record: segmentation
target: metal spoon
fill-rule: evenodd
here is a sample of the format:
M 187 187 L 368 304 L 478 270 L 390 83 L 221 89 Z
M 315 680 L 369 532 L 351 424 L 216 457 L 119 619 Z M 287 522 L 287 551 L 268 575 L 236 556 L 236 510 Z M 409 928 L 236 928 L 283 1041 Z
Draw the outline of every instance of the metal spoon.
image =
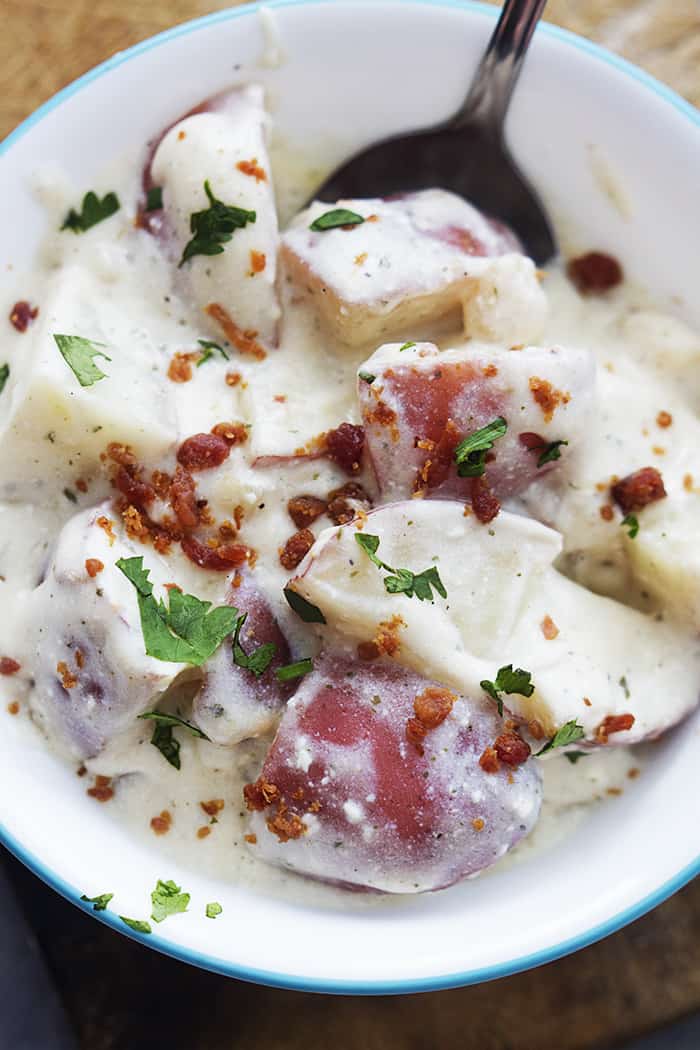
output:
M 519 236 L 528 254 L 540 265 L 558 253 L 553 230 L 540 199 L 518 168 L 504 141 L 504 122 L 510 100 L 528 47 L 546 0 L 506 0 L 498 22 L 465 100 L 455 115 L 437 127 L 387 139 L 361 152 L 335 171 L 314 195 L 315 199 L 334 202 L 342 198 L 378 197 L 436 187 L 451 190 L 468 200 L 481 210 L 511 226 Z

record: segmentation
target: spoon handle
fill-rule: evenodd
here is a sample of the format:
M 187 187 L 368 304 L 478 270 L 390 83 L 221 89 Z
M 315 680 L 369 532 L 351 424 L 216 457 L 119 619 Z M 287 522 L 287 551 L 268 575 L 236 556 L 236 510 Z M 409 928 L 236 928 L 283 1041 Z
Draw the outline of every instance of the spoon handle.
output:
M 547 0 L 505 0 L 498 22 L 477 70 L 465 101 L 449 123 L 450 128 L 461 128 L 468 124 L 478 124 L 494 138 L 501 138 L 506 113 L 526 52 Z

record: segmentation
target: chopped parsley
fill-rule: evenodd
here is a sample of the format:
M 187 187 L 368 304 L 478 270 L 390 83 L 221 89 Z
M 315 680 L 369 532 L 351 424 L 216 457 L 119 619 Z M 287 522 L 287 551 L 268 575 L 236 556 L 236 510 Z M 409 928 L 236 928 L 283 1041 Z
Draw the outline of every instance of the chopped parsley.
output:
M 620 676 L 619 683 L 624 692 L 626 699 L 629 699 L 631 695 L 626 676 Z
M 197 738 L 209 740 L 208 736 L 196 726 L 175 715 L 165 712 L 151 711 L 138 715 L 140 719 L 152 720 L 154 724 L 151 740 L 151 744 L 158 749 L 166 760 L 177 770 L 181 769 L 180 750 L 180 743 L 174 735 L 173 729 L 177 727 L 185 729 Z
M 568 761 L 572 764 L 576 764 L 578 760 L 582 758 L 589 757 L 590 752 L 578 751 L 572 751 L 570 752 L 565 752 L 565 756 Z
M 309 228 L 315 232 L 321 232 L 339 227 L 352 226 L 358 225 L 365 222 L 364 217 L 350 210 L 346 209 L 338 208 L 329 211 L 319 216 L 311 223 Z
M 147 934 L 151 934 L 152 930 L 150 925 L 147 921 L 134 919 L 120 915 L 119 917 L 123 923 L 136 932 Z
M 205 181 L 203 186 L 210 204 L 207 208 L 190 215 L 190 231 L 193 235 L 185 246 L 179 265 L 180 268 L 189 259 L 197 255 L 211 256 L 223 253 L 224 249 L 223 245 L 231 240 L 236 229 L 244 228 L 247 224 L 256 222 L 256 212 L 226 204 L 216 198 L 211 190 L 209 182 Z
M 108 218 L 119 210 L 120 204 L 118 197 L 114 192 L 109 192 L 100 200 L 93 191 L 89 191 L 84 195 L 80 213 L 71 207 L 60 229 L 62 231 L 70 228 L 75 234 L 84 232 L 95 225 Z
M 247 618 L 248 613 L 242 613 L 237 619 L 233 641 L 233 660 L 235 664 L 252 672 L 256 677 L 260 677 L 269 667 L 274 657 L 276 650 L 276 645 L 270 642 L 260 645 L 247 655 L 240 645 L 240 632 Z
M 176 885 L 172 880 L 164 881 L 159 879 L 154 890 L 151 892 L 152 910 L 151 918 L 156 922 L 161 922 L 166 918 L 172 915 L 186 912 L 190 899 L 190 894 L 181 892 L 181 887 Z
M 384 562 L 377 556 L 380 540 L 378 536 L 355 532 L 355 540 L 368 556 L 373 563 L 390 574 L 384 578 L 384 586 L 388 593 L 395 594 L 404 594 L 410 598 L 414 596 L 421 601 L 435 601 L 431 587 L 444 598 L 448 596 L 437 569 L 434 565 L 418 574 L 403 568 L 395 569 Z
M 10 369 L 9 364 L 5 363 L 0 368 L 0 394 L 4 388 L 10 373 Z
M 321 623 L 325 624 L 327 622 L 324 615 L 320 609 L 288 586 L 283 589 L 284 596 L 292 610 L 296 613 L 303 622 L 310 623 Z
M 147 212 L 159 210 L 163 208 L 162 187 L 158 186 L 153 186 L 147 191 L 146 198 L 145 211 Z
M 222 913 L 223 909 L 221 904 L 217 902 L 211 902 L 206 904 L 205 913 L 207 918 L 213 919 Z
M 94 897 L 89 897 L 83 894 L 80 899 L 87 903 L 92 903 L 94 911 L 105 911 L 109 902 L 113 899 L 114 893 L 105 893 Z
M 305 658 L 303 659 L 278 668 L 275 673 L 277 680 L 281 682 L 285 682 L 305 675 L 309 673 L 313 670 L 313 662 L 312 658 Z
M 513 669 L 512 663 L 500 668 L 494 681 L 484 680 L 480 682 L 481 688 L 496 702 L 499 715 L 503 716 L 503 701 L 500 693 L 515 694 L 530 697 L 534 691 L 534 686 L 531 681 L 531 673 L 520 668 Z
M 100 357 L 108 361 L 113 360 L 100 349 L 106 345 L 79 336 L 62 334 L 54 334 L 53 338 L 61 354 L 82 387 L 89 387 L 107 376 L 94 362 L 94 357 Z
M 413 341 L 407 341 L 399 348 L 399 352 L 402 352 L 408 349 L 415 347 L 416 343 Z
M 371 385 L 375 380 L 376 376 L 366 371 L 358 371 L 358 377 L 365 382 Z
M 568 446 L 569 442 L 566 440 L 555 440 L 545 446 L 538 458 L 537 466 L 540 468 L 549 462 L 555 461 L 561 459 L 561 446 Z
M 217 343 L 210 340 L 202 339 L 197 340 L 202 349 L 202 354 L 197 363 L 197 367 L 199 367 L 212 357 L 215 351 L 221 354 L 225 360 L 229 360 L 229 356 L 223 348 Z
M 505 418 L 498 416 L 491 422 L 473 433 L 460 442 L 455 450 L 454 457 L 457 464 L 457 472 L 460 477 L 475 477 L 483 475 L 485 471 L 486 455 L 493 447 L 496 440 L 503 437 L 507 430 L 507 424 Z
M 570 720 L 560 727 L 553 736 L 536 755 L 537 757 L 559 747 L 564 747 L 581 739 L 585 736 L 585 730 L 574 720 Z
M 634 539 L 638 534 L 640 528 L 638 519 L 636 515 L 632 513 L 625 515 L 620 524 L 624 526 L 628 527 L 628 535 L 630 539 Z
M 175 588 L 168 590 L 168 608 L 162 599 L 157 601 L 153 596 L 153 586 L 149 579 L 149 571 L 143 568 L 143 556 L 117 560 L 116 565 L 137 590 L 137 597 L 146 653 L 157 659 L 170 662 L 181 662 L 199 666 L 213 654 L 221 643 L 235 628 L 238 615 L 237 610 L 228 605 L 211 609 L 211 603 L 186 594 Z
M 66 487 L 63 491 L 64 496 L 72 503 L 77 503 L 77 497 L 75 493 L 71 490 Z

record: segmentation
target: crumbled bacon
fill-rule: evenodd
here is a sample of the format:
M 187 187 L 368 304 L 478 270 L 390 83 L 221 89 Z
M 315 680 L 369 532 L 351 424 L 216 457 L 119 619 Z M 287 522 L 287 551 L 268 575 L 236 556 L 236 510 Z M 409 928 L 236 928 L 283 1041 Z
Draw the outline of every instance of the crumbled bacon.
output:
M 266 181 L 267 177 L 265 170 L 259 166 L 257 156 L 250 160 L 243 160 L 237 163 L 236 168 L 244 174 L 255 178 L 256 182 Z
M 423 741 L 428 732 L 442 724 L 450 713 L 457 698 L 453 693 L 444 688 L 431 686 L 426 688 L 423 693 L 419 694 L 414 701 L 414 711 L 415 717 L 408 718 L 406 730 L 406 737 L 417 749 L 422 756 L 424 752 Z
M 207 801 L 200 801 L 200 807 L 208 816 L 213 817 L 217 816 L 218 813 L 222 811 L 225 805 L 225 801 L 222 799 L 212 799 Z
M 437 488 L 446 480 L 453 464 L 455 450 L 460 442 L 462 436 L 453 420 L 448 418 L 437 442 L 417 441 L 417 447 L 433 446 L 428 449 L 429 455 L 418 474 L 414 484 L 415 492 L 424 489 Z
M 231 387 L 233 387 L 239 384 L 242 378 L 240 373 L 236 372 L 227 372 L 225 378 L 226 384 Z
M 548 614 L 542 619 L 541 626 L 542 633 L 546 640 L 553 640 L 559 635 L 559 629 Z
M 478 476 L 471 479 L 471 501 L 474 514 L 482 524 L 488 524 L 499 514 L 501 504 L 492 492 L 485 476 Z
M 475 831 L 478 832 L 482 831 L 485 825 L 484 819 L 480 818 L 474 818 L 472 821 L 472 826 Z
M 96 775 L 95 782 L 93 787 L 87 789 L 87 795 L 102 803 L 109 801 L 114 795 L 114 790 L 111 784 L 111 778 L 103 775 Z
M 266 820 L 266 824 L 269 831 L 275 834 L 282 843 L 301 837 L 306 832 L 307 827 L 298 815 L 288 810 L 284 803 L 280 803 L 277 813 Z
M 244 836 L 244 841 L 250 844 L 257 844 L 257 836 L 253 833 L 249 833 Z
M 184 536 L 180 542 L 183 551 L 190 560 L 202 568 L 217 571 L 227 572 L 234 568 L 242 566 L 246 561 L 250 560 L 252 553 L 251 549 L 241 544 L 230 543 L 222 544 L 217 547 L 211 547 L 202 543 L 193 536 Z
M 567 265 L 567 275 L 580 293 L 585 295 L 603 293 L 620 284 L 623 279 L 623 271 L 621 265 L 614 257 L 602 252 L 592 251 L 570 260 Z
M 529 380 L 529 387 L 535 401 L 540 408 L 543 414 L 544 421 L 548 423 L 552 420 L 554 412 L 560 404 L 567 404 L 570 400 L 570 394 L 555 388 L 550 381 L 532 376 Z
M 20 706 L 19 702 L 15 700 L 8 703 L 7 708 L 8 713 L 12 715 L 17 715 L 20 710 Z
M 197 830 L 196 834 L 198 839 L 203 839 L 207 837 L 211 834 L 211 828 L 208 826 L 202 826 Z
M 518 733 L 509 731 L 498 736 L 494 744 L 494 749 L 499 760 L 504 763 L 512 767 L 515 767 L 522 764 L 529 758 L 531 750 L 528 744 Z
M 276 785 L 269 783 L 261 776 L 257 781 L 245 785 L 243 789 L 243 793 L 248 811 L 261 811 L 281 798 L 280 793 Z
M 400 648 L 400 641 L 398 636 L 398 632 L 407 626 L 403 618 L 398 614 L 394 614 L 390 619 L 379 623 L 373 639 L 373 643 L 376 647 L 379 655 L 395 656 Z
M 667 495 L 660 472 L 655 467 L 645 467 L 617 481 L 611 488 L 612 497 L 625 514 L 640 510 L 653 502 L 663 499 Z
M 96 519 L 96 523 L 106 534 L 109 540 L 109 544 L 111 547 L 114 543 L 116 538 L 113 529 L 114 522 L 102 514 Z
M 256 250 L 251 250 L 250 255 L 251 275 L 255 275 L 264 271 L 266 267 L 266 254 Z
M 189 470 L 208 470 L 219 466 L 228 458 L 230 451 L 230 445 L 224 438 L 214 433 L 198 433 L 187 438 L 180 446 L 177 451 L 177 459 L 181 466 Z
M 300 495 L 289 500 L 287 506 L 288 512 L 291 518 L 298 529 L 305 529 L 319 517 L 326 512 L 327 506 L 326 501 L 313 495 Z
M 328 432 L 325 439 L 326 455 L 348 474 L 357 473 L 360 469 L 365 439 L 364 427 L 347 422 L 343 422 L 336 428 Z
M 59 661 L 56 666 L 56 670 L 61 680 L 61 683 L 64 689 L 69 690 L 75 687 L 77 684 L 78 679 L 70 670 L 66 662 L 64 661 Z
M 373 641 L 367 641 L 363 642 L 360 642 L 357 647 L 357 652 L 359 659 L 368 662 L 379 658 L 380 652 L 377 644 Z
M 137 463 L 136 457 L 130 446 L 117 442 L 110 442 L 107 446 L 104 455 L 100 458 L 107 458 L 122 466 L 129 467 L 136 467 Z
M 249 354 L 259 360 L 266 358 L 266 351 L 257 340 L 257 330 L 241 330 L 226 310 L 219 303 L 210 303 L 205 308 L 205 313 L 220 326 L 229 342 L 242 353 Z
M 75 482 L 76 489 L 82 493 L 86 493 L 88 490 L 88 484 L 83 478 L 78 478 Z
M 169 811 L 164 810 L 158 815 L 153 817 L 150 822 L 150 826 L 155 834 L 160 835 L 166 834 L 170 830 L 172 823 L 172 816 Z
M 599 509 L 600 517 L 605 521 L 609 522 L 613 520 L 614 516 L 614 511 L 613 507 L 609 504 L 603 504 Z
M 158 497 L 163 501 L 168 498 L 169 491 L 172 480 L 171 476 L 167 473 L 156 469 L 152 474 L 151 479 L 151 483 Z
M 248 438 L 248 430 L 244 423 L 238 422 L 232 423 L 218 423 L 211 429 L 211 433 L 224 440 L 229 446 L 233 446 L 245 443 Z
M 315 540 L 314 534 L 307 528 L 303 528 L 291 536 L 280 551 L 279 556 L 280 563 L 286 570 L 291 571 L 297 567 L 314 544 Z
M 17 673 L 21 668 L 21 664 L 12 658 L 6 656 L 0 657 L 0 674 L 7 676 Z
M 606 744 L 610 735 L 631 729 L 635 722 L 634 714 L 628 713 L 620 715 L 614 715 L 606 716 L 596 729 L 595 734 L 596 741 L 601 744 Z
M 194 480 L 189 472 L 178 466 L 169 488 L 169 501 L 178 521 L 183 528 L 190 529 L 195 527 L 199 524 L 200 514 L 196 499 L 196 488 Z
M 666 428 L 670 427 L 673 421 L 672 415 L 669 412 L 661 410 L 657 415 L 656 420 L 658 426 L 662 428 Z
M 199 356 L 197 352 L 176 352 L 173 357 L 168 368 L 167 375 L 170 380 L 177 383 L 184 383 L 190 381 L 193 373 L 192 368 L 192 362 L 196 360 Z
M 350 481 L 340 487 L 329 492 L 327 512 L 333 522 L 340 525 L 345 524 L 352 520 L 359 513 L 349 500 L 356 501 L 371 506 L 371 499 L 362 486 L 358 482 Z
M 30 303 L 22 300 L 15 303 L 10 313 L 9 318 L 10 322 L 18 332 L 23 333 L 26 331 L 29 325 L 38 315 L 39 311 L 39 307 L 32 307 Z
M 114 485 L 127 499 L 134 506 L 141 508 L 153 502 L 156 497 L 156 492 L 152 485 L 140 478 L 132 467 L 120 466 L 114 478 Z
M 145 542 L 150 538 L 149 520 L 134 505 L 130 504 L 122 508 L 121 516 L 128 538 Z
M 494 747 L 487 747 L 480 757 L 479 762 L 480 767 L 487 773 L 496 773 L 500 768 L 500 763 L 497 752 Z

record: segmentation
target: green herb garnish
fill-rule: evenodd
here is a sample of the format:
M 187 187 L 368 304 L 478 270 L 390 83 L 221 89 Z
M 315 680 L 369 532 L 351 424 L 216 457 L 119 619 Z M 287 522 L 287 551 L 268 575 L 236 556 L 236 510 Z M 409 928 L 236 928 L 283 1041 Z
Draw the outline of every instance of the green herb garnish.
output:
M 619 684 L 624 692 L 626 700 L 630 698 L 630 691 L 626 677 L 624 675 L 619 678 Z
M 107 376 L 94 363 L 94 357 L 100 357 L 108 361 L 113 360 L 102 351 L 101 347 L 105 345 L 79 336 L 60 334 L 54 334 L 54 339 L 61 354 L 82 387 L 88 387 Z
M 278 681 L 285 682 L 305 675 L 309 673 L 313 670 L 313 662 L 312 658 L 306 658 L 281 667 L 276 670 L 275 674 Z
M 146 195 L 145 211 L 148 212 L 162 209 L 163 205 L 162 192 L 162 187 L 158 186 L 154 186 L 149 188 Z
M 143 556 L 117 560 L 116 565 L 137 590 L 137 597 L 146 653 L 157 659 L 170 662 L 181 662 L 199 666 L 212 655 L 224 639 L 235 627 L 238 615 L 237 610 L 228 605 L 212 609 L 211 604 L 173 588 L 168 591 L 169 606 L 153 597 L 153 586 L 149 579 L 149 571 L 143 568 Z
M 155 721 L 150 743 L 157 748 L 166 760 L 177 770 L 181 769 L 180 748 L 180 743 L 174 735 L 174 728 L 184 728 L 197 738 L 209 740 L 208 736 L 199 728 L 175 715 L 158 711 L 151 711 L 140 714 L 137 718 Z
M 179 267 L 192 257 L 198 255 L 212 256 L 223 253 L 224 249 L 223 245 L 231 240 L 236 229 L 244 228 L 248 223 L 256 222 L 256 212 L 225 204 L 213 195 L 209 182 L 205 180 L 204 189 L 210 203 L 207 208 L 190 215 L 190 231 L 193 235 L 184 248 Z
M 402 352 L 413 347 L 417 345 L 414 341 L 407 341 L 399 348 L 399 352 Z
M 10 373 L 10 369 L 9 364 L 5 363 L 0 368 L 0 394 L 4 388 Z
M 113 899 L 114 893 L 106 893 L 93 897 L 89 897 L 83 894 L 80 899 L 85 902 L 93 904 L 93 910 L 97 912 L 106 910 L 108 904 Z
M 150 925 L 147 921 L 134 919 L 120 915 L 119 917 L 128 927 L 137 932 L 145 934 L 151 934 L 152 930 Z
M 212 357 L 215 351 L 220 353 L 225 360 L 229 360 L 229 356 L 223 348 L 217 343 L 210 340 L 202 339 L 197 339 L 198 343 L 203 349 L 202 355 L 197 362 L 197 367 L 199 367 Z
M 206 904 L 205 913 L 207 918 L 213 919 L 222 913 L 223 909 L 221 904 L 217 902 L 211 902 Z
M 455 450 L 454 457 L 457 464 L 457 472 L 460 477 L 475 477 L 484 475 L 487 452 L 492 449 L 496 440 L 503 437 L 507 430 L 507 424 L 505 419 L 499 416 L 491 422 L 473 433 L 460 442 Z
M 499 715 L 503 716 L 503 700 L 499 693 L 515 694 L 530 697 L 534 691 L 534 686 L 531 681 L 531 673 L 519 668 L 513 669 L 512 663 L 500 668 L 497 673 L 495 681 L 483 680 L 480 683 L 481 688 L 496 702 Z
M 84 232 L 93 226 L 108 218 L 119 210 L 120 204 L 117 195 L 113 192 L 109 192 L 100 200 L 92 190 L 84 195 L 80 213 L 71 207 L 60 229 L 62 231 L 70 228 L 75 234 Z
M 151 892 L 152 908 L 151 918 L 156 922 L 161 922 L 166 918 L 172 915 L 185 912 L 190 901 L 190 894 L 182 892 L 180 887 L 171 880 L 166 881 L 158 880 L 155 889 Z
M 414 596 L 421 601 L 434 601 L 432 587 L 444 598 L 448 596 L 435 565 L 416 575 L 412 571 L 402 568 L 396 569 L 384 562 L 377 556 L 380 540 L 378 536 L 358 532 L 354 534 L 356 541 L 373 563 L 391 574 L 383 579 L 386 591 L 393 594 L 404 594 L 410 598 Z
M 71 490 L 66 487 L 63 491 L 64 496 L 72 503 L 77 503 L 77 497 L 75 493 Z
M 325 624 L 327 622 L 324 615 L 320 609 L 288 586 L 283 589 L 284 596 L 292 610 L 296 613 L 303 622 L 312 623 L 321 623 Z
M 358 377 L 365 382 L 371 385 L 375 380 L 376 376 L 366 371 L 358 371 Z
M 576 764 L 578 760 L 582 758 L 589 757 L 590 752 L 578 751 L 572 751 L 570 752 L 565 752 L 565 756 L 568 761 L 572 764 Z
M 636 515 L 632 513 L 625 515 L 620 524 L 628 527 L 628 535 L 630 539 L 634 539 L 638 534 L 640 528 L 638 519 Z
M 233 662 L 237 665 L 252 672 L 256 677 L 260 677 L 268 668 L 274 657 L 277 646 L 273 643 L 264 643 L 247 655 L 240 645 L 240 632 L 247 618 L 248 613 L 243 613 L 237 618 L 233 643 Z
M 365 222 L 365 218 L 350 210 L 339 208 L 327 212 L 319 216 L 311 223 L 309 228 L 315 232 L 320 232 L 339 227 L 358 225 Z
M 540 468 L 547 463 L 555 461 L 561 458 L 561 447 L 570 443 L 566 440 L 556 440 L 546 445 L 539 456 L 537 464 L 538 468 Z
M 564 747 L 579 740 L 585 736 L 585 730 L 574 720 L 570 720 L 559 728 L 554 735 L 534 757 L 537 757 L 559 747 Z

